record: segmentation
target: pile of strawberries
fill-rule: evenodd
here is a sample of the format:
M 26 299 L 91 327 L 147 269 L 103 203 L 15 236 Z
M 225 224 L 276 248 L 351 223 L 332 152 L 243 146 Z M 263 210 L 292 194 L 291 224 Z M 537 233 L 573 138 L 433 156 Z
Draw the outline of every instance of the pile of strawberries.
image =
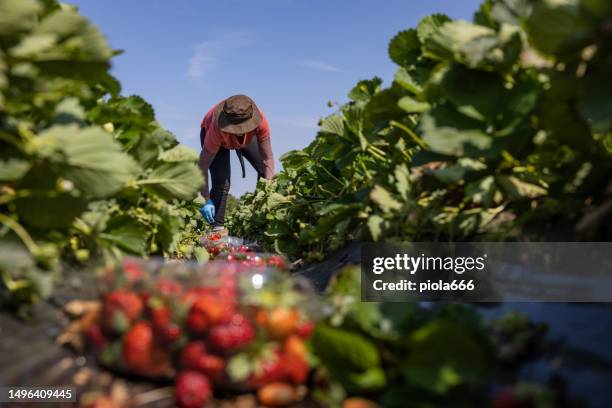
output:
M 258 268 L 276 268 L 282 270 L 288 269 L 288 264 L 286 260 L 283 256 L 275 254 L 270 254 L 250 252 L 241 252 L 237 251 L 235 252 L 225 253 L 217 256 L 215 260 L 238 264 L 244 269 L 252 270 Z
M 213 258 L 218 255 L 224 253 L 245 253 L 254 252 L 254 247 L 243 243 L 241 239 L 232 237 L 224 236 L 217 232 L 213 232 L 201 238 L 201 244 Z
M 307 381 L 310 371 L 306 342 L 314 328 L 314 323 L 300 307 L 299 299 L 305 294 L 288 294 L 287 285 L 253 288 L 250 284 L 253 280 L 247 266 L 217 261 L 207 267 L 176 264 L 177 271 L 173 275 L 172 264 L 164 265 L 162 273 L 149 271 L 146 264 L 127 258 L 120 267 L 107 270 L 103 279 L 102 310 L 98 319 L 86 329 L 85 335 L 103 365 L 123 373 L 154 379 L 175 381 L 177 406 L 188 408 L 203 407 L 215 391 L 234 392 L 256 391 L 261 403 L 265 405 L 280 406 L 293 403 L 299 398 L 299 387 Z M 271 282 L 283 282 L 282 277 Z

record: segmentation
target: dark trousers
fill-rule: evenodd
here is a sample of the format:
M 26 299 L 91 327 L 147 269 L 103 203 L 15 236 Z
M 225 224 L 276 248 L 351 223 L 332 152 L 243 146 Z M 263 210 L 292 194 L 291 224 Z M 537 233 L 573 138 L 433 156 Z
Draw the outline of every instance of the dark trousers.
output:
M 221 147 L 212 162 L 209 168 L 210 172 L 210 197 L 215 206 L 215 218 L 214 227 L 223 227 L 225 215 L 225 211 L 230 188 L 231 175 L 230 154 L 230 150 Z M 260 153 L 256 137 L 253 137 L 250 143 L 244 148 L 237 150 L 239 155 L 242 155 L 251 165 L 257 173 L 258 179 L 264 177 L 264 166 L 262 157 Z M 204 149 L 205 129 L 201 129 L 200 138 L 202 148 Z

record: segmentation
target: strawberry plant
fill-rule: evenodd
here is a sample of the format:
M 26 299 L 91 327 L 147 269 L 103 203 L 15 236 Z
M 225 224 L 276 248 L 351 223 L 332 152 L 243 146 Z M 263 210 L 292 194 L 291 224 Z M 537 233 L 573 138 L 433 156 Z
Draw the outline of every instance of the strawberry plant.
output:
M 139 255 L 155 254 L 187 258 L 198 255 L 197 242 L 203 225 L 198 213 L 197 193 L 202 182 L 195 152 L 178 144 L 174 136 L 156 122 L 153 108 L 138 96 L 122 97 L 120 83 L 109 74 L 110 61 L 114 53 L 98 29 L 71 7 L 54 1 L 2 0 L 0 6 L 2 25 L 0 29 L 0 253 L 1 301 L 28 301 L 50 294 L 54 282 L 61 276 L 61 261 L 79 264 L 102 258 L 115 258 L 127 253 Z
M 609 28 L 612 10 L 606 1 L 552 1 L 524 2 L 489 0 L 475 13 L 473 22 L 455 21 L 443 15 L 426 16 L 417 27 L 400 32 L 389 43 L 389 56 L 398 67 L 393 83 L 384 89 L 379 78 L 359 82 L 349 93 L 349 102 L 321 121 L 319 133 L 306 149 L 287 153 L 282 157 L 283 169 L 271 182 L 261 181 L 256 192 L 243 195 L 226 223 L 232 234 L 260 239 L 269 248 L 289 255 L 295 260 L 321 260 L 326 252 L 341 248 L 348 240 L 424 240 L 507 239 L 524 234 L 541 240 L 551 234 L 545 227 L 550 223 L 569 239 L 601 237 L 612 163 L 611 108 L 605 96 L 612 83 L 604 76 L 611 68 L 610 51 L 612 44 Z

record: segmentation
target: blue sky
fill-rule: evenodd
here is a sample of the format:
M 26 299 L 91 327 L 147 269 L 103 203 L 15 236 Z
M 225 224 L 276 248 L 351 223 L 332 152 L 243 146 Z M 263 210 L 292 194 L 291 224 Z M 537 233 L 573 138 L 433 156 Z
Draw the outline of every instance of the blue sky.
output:
M 415 26 L 423 16 L 436 12 L 443 12 L 454 18 L 470 19 L 480 0 L 386 0 L 377 2 L 370 0 L 125 0 L 70 0 L 105 33 L 112 47 L 126 51 L 114 59 L 113 72 L 122 81 L 124 95 L 139 94 L 154 105 L 159 121 L 176 135 L 182 143 L 199 150 L 199 124 L 206 111 L 217 102 L 232 94 L 244 93 L 252 97 L 267 116 L 271 125 L 273 149 L 280 169 L 279 156 L 290 150 L 306 147 L 316 134 L 318 119 L 331 113 L 335 109 L 327 107 L 327 101 L 344 103 L 348 90 L 359 80 L 379 75 L 388 85 L 396 69 L 387 56 L 387 43 L 398 31 Z M 255 172 L 247 166 L 247 178 L 242 180 L 237 160 L 232 153 L 232 194 L 237 196 L 254 188 Z

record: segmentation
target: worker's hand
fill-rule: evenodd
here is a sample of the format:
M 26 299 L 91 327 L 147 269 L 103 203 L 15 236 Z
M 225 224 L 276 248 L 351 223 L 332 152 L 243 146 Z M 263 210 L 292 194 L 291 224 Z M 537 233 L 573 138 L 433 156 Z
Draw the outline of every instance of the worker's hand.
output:
M 205 219 L 207 221 L 211 224 L 213 224 L 215 220 L 215 207 L 213 201 L 209 198 L 204 205 L 200 210 L 200 211 L 202 215 Z

